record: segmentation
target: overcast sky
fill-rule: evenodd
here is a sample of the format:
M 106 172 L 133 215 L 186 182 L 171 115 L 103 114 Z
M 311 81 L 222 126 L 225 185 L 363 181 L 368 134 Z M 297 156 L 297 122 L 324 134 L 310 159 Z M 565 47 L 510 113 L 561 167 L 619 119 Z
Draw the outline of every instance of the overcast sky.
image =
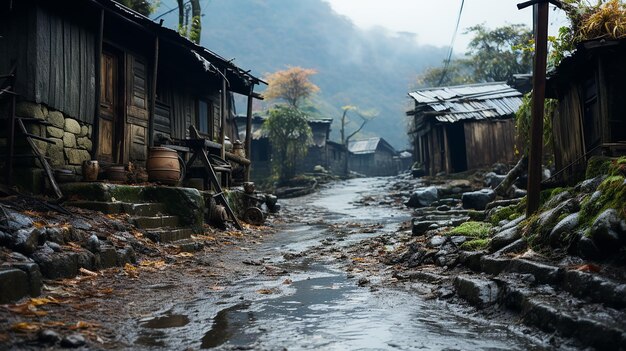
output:
M 347 16 L 358 26 L 364 28 L 375 26 L 380 26 L 395 32 L 409 32 L 417 34 L 418 43 L 440 46 L 448 46 L 452 38 L 460 5 L 462 0 L 324 0 L 330 3 L 332 7 L 337 13 Z M 464 8 L 454 49 L 456 53 L 463 53 L 470 39 L 469 35 L 463 35 L 464 29 L 476 24 L 485 23 L 488 27 L 493 28 L 506 24 L 523 23 L 532 28 L 532 9 L 518 10 L 516 4 L 524 0 L 465 0 Z M 561 10 L 550 11 L 551 35 L 555 35 L 557 28 L 566 23 L 565 17 Z

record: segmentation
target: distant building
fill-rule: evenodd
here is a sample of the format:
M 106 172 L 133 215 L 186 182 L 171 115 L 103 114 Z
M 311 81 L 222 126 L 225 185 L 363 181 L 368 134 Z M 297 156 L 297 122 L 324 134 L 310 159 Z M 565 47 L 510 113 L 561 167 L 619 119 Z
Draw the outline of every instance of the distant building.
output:
M 389 176 L 397 174 L 397 165 L 394 159 L 396 152 L 394 148 L 382 138 L 377 137 L 361 140 L 352 140 L 348 143 L 349 159 L 349 170 L 368 176 Z
M 413 153 L 415 161 L 422 166 L 427 175 L 434 175 L 440 172 L 452 173 L 480 167 L 489 166 L 495 163 L 510 163 L 516 161 L 515 146 L 523 147 L 516 142 L 514 116 L 522 102 L 522 93 L 502 82 L 431 88 L 421 89 L 408 94 L 415 102 L 415 107 L 406 114 L 412 117 L 412 128 L 409 132 L 413 143 Z
M 626 64 L 626 40 L 602 40 L 589 41 L 579 44 L 575 53 L 571 56 L 564 59 L 550 76 L 548 82 L 547 97 L 558 98 L 558 109 L 553 117 L 552 126 L 554 145 L 555 164 L 558 176 L 563 180 L 576 180 L 584 176 L 587 160 L 593 155 L 609 155 L 614 156 L 626 154 Z

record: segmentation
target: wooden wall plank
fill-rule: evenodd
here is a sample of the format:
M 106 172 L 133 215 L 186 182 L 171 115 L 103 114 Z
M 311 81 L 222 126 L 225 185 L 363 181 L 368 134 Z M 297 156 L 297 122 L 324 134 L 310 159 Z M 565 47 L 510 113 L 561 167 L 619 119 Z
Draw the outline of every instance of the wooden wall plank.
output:
M 70 82 L 69 105 L 67 108 L 68 113 L 74 118 L 78 118 L 80 112 L 79 108 L 80 92 L 79 93 L 80 85 L 80 66 L 79 68 L 80 60 L 79 61 L 80 53 L 80 40 L 79 29 L 75 24 L 70 24 L 70 65 L 69 76 Z
M 37 39 L 36 62 L 36 71 L 35 96 L 37 102 L 45 102 L 49 101 L 50 87 L 49 81 L 51 68 L 50 45 L 50 26 L 49 15 L 40 8 L 37 8 L 36 15 L 37 26 L 36 35 Z

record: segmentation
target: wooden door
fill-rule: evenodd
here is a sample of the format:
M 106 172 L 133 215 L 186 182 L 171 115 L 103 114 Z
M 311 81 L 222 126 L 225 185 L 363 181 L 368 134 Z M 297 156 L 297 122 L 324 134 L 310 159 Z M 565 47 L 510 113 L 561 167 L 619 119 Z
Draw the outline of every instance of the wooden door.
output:
M 119 57 L 109 52 L 102 52 L 101 71 L 100 69 L 101 79 L 100 104 L 98 156 L 99 160 L 113 163 L 118 161 L 118 152 L 121 140 L 118 128 L 121 119 L 119 106 L 121 101 L 119 87 Z

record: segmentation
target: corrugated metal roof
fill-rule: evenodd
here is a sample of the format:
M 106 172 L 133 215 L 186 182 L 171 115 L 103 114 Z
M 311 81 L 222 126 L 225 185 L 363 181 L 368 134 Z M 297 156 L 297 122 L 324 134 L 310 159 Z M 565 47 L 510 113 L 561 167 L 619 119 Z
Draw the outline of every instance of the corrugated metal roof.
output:
M 367 139 L 361 140 L 349 141 L 348 146 L 348 151 L 354 154 L 367 154 L 376 152 L 379 146 L 389 149 L 392 153 L 396 153 L 395 149 L 383 139 L 379 137 L 374 137 Z
M 522 94 L 504 82 L 496 82 L 488 83 L 458 86 L 429 88 L 418 90 L 409 94 L 416 102 L 417 115 L 421 115 L 426 118 L 431 116 L 441 123 L 452 123 L 463 120 L 480 120 L 512 116 L 520 108 L 522 101 Z

